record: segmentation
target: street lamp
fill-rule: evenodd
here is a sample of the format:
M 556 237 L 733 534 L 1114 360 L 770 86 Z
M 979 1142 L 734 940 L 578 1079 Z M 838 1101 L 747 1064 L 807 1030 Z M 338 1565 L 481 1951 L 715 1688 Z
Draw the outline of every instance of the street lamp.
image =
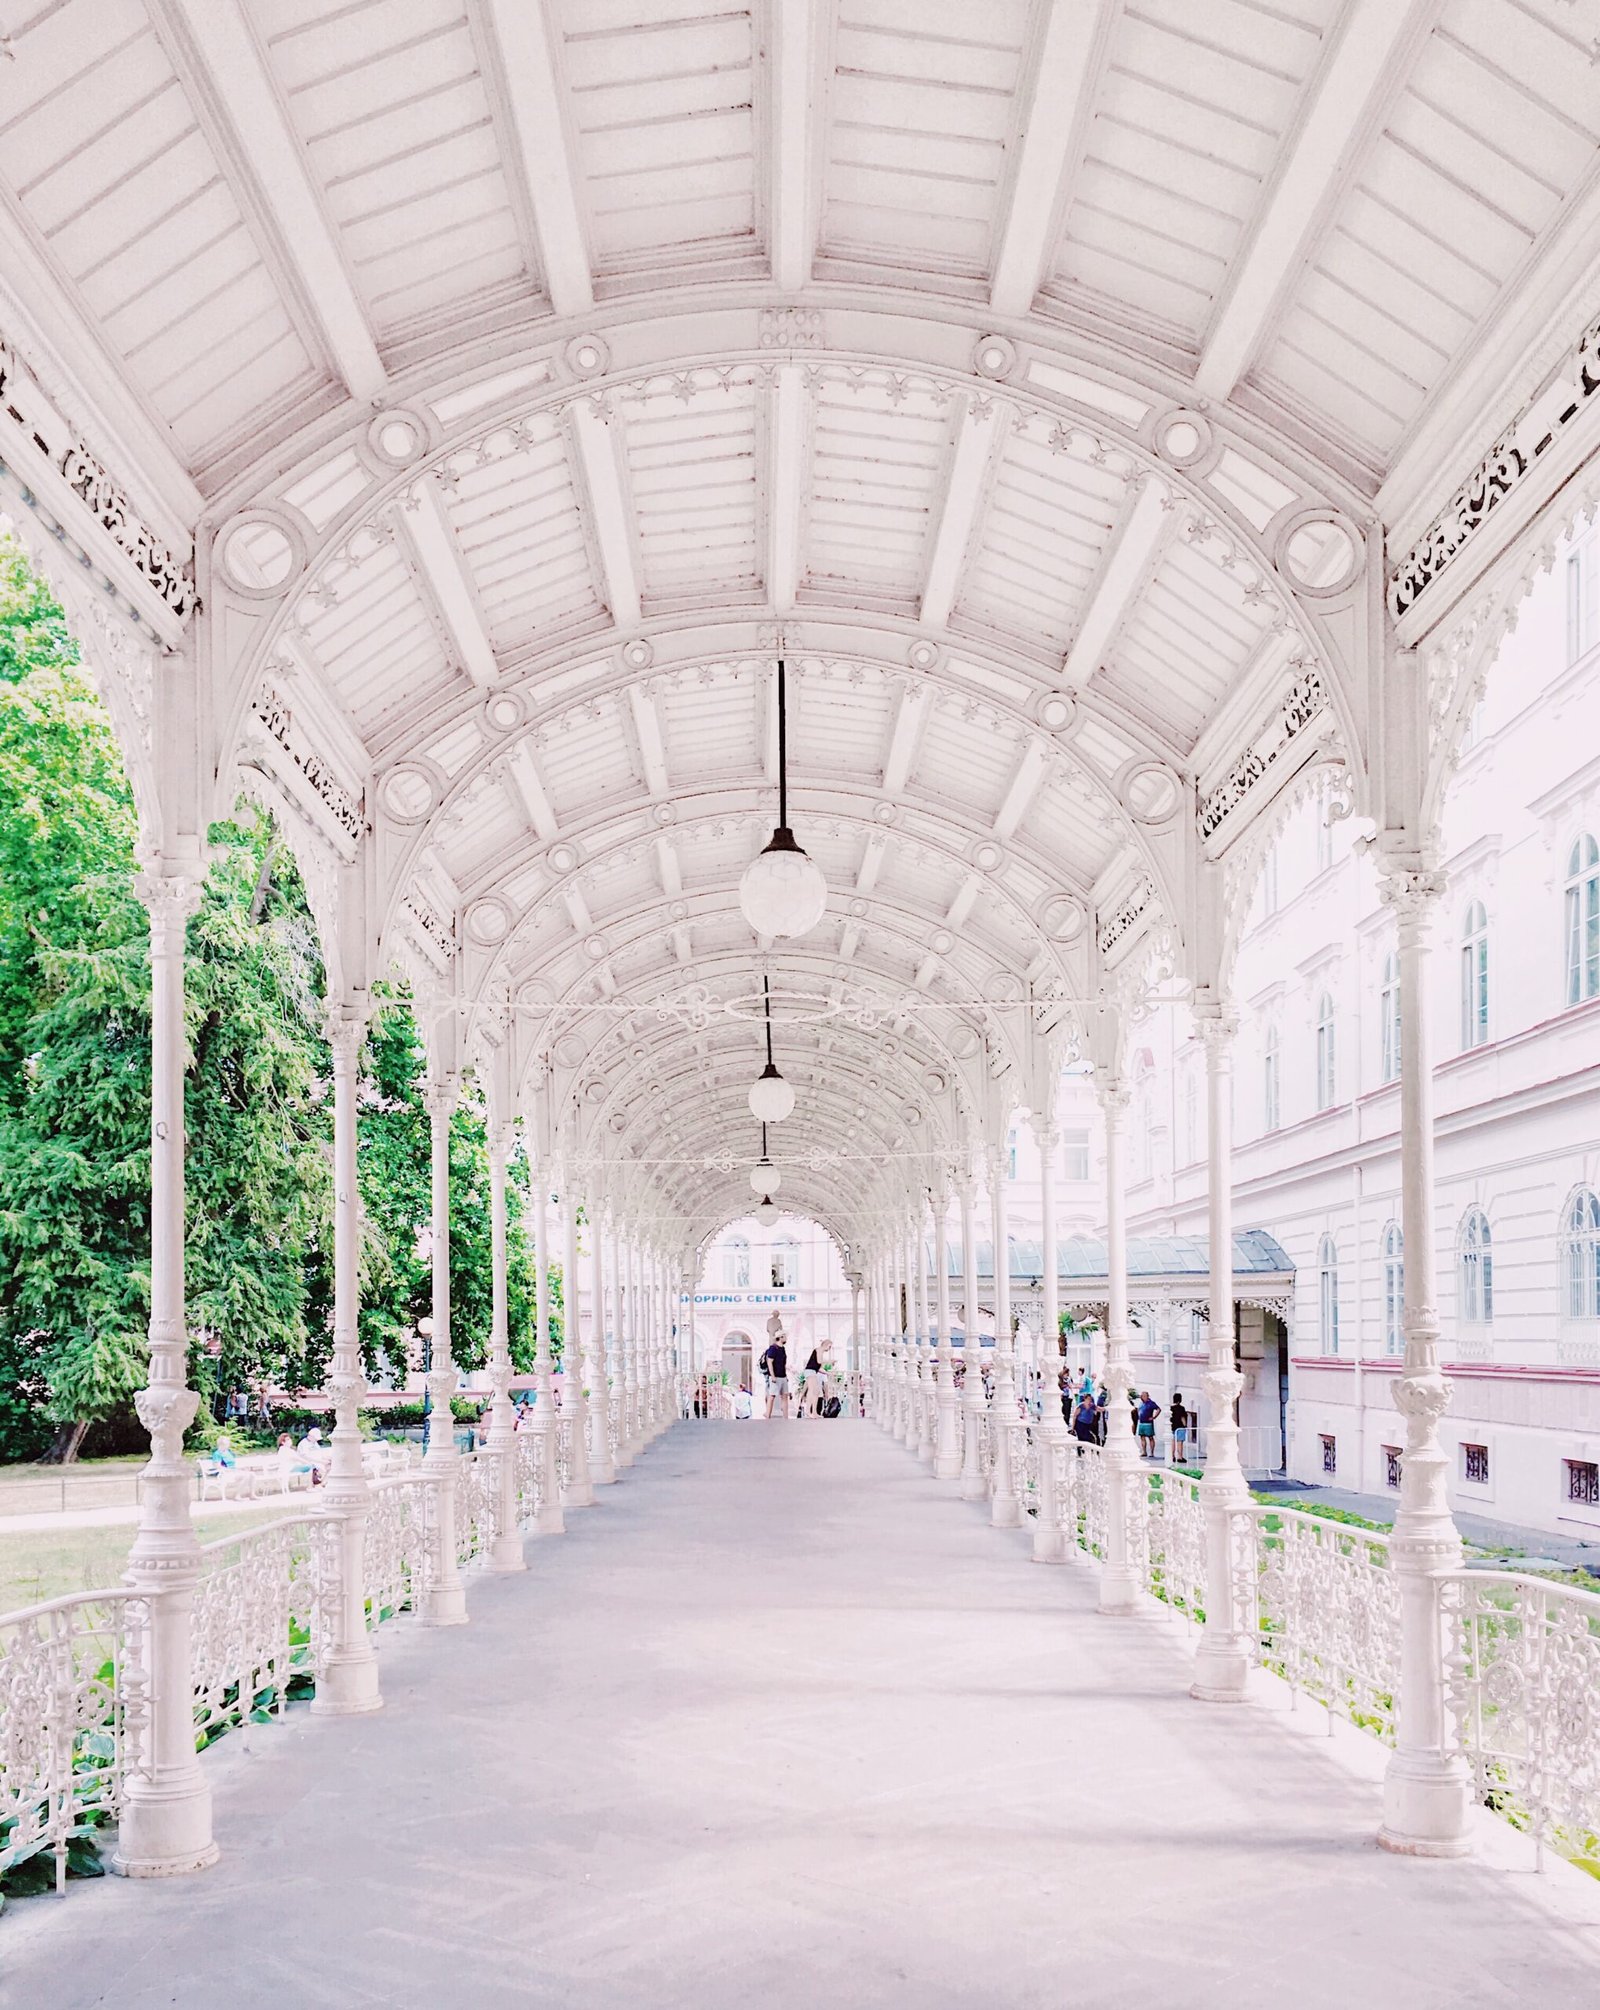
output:
M 762 1152 L 760 1160 L 749 1172 L 751 1190 L 759 1197 L 770 1198 L 781 1186 L 782 1177 L 781 1170 L 773 1164 L 768 1155 L 767 1126 L 762 1124 Z

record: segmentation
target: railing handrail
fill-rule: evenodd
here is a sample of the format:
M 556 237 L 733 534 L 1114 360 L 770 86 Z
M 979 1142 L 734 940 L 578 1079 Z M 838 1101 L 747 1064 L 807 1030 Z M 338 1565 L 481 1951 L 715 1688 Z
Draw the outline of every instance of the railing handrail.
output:
M 1541 1573 L 1460 1567 L 1440 1573 L 1445 1580 L 1471 1585 L 1499 1584 L 1515 1587 L 1532 1587 L 1573 1604 L 1591 1607 L 1596 1621 L 1600 1623 L 1600 1590 L 1594 1591 L 1547 1577 Z
M 0 1614 L 0 1632 L 8 1627 L 83 1605 L 116 1601 L 147 1600 L 151 1595 L 148 1588 L 122 1585 L 70 1593 L 23 1608 Z
M 1234 1512 L 1260 1521 L 1269 1516 L 1279 1516 L 1301 1526 L 1311 1526 L 1322 1532 L 1343 1536 L 1379 1547 L 1387 1553 L 1391 1547 L 1391 1531 L 1374 1529 L 1360 1523 L 1339 1520 L 1307 1510 L 1253 1500 L 1239 1503 Z
M 302 1514 L 284 1516 L 199 1545 L 199 1553 L 202 1558 L 209 1557 L 227 1548 L 251 1546 L 257 1542 L 280 1531 L 292 1528 L 309 1528 L 319 1517 Z

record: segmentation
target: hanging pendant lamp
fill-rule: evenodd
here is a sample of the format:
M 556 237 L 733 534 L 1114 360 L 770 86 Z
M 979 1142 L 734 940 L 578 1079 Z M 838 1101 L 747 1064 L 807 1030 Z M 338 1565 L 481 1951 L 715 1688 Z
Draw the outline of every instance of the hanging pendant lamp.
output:
M 766 1041 L 766 1066 L 749 1091 L 748 1103 L 752 1116 L 764 1124 L 781 1122 L 792 1113 L 795 1103 L 795 1091 L 776 1068 L 773 1056 L 769 977 L 763 974 L 763 995 Z
M 777 662 L 779 821 L 768 844 L 747 867 L 740 882 L 739 901 L 744 917 L 756 934 L 770 938 L 795 937 L 808 933 L 820 921 L 826 905 L 827 885 L 820 868 L 798 844 L 787 822 L 786 664 L 782 656 Z
M 759 1197 L 769 1198 L 780 1188 L 782 1177 L 781 1170 L 772 1163 L 768 1155 L 767 1128 L 763 1122 L 762 1131 L 762 1153 L 759 1162 L 751 1169 L 750 1176 L 751 1189 Z
M 769 1195 L 764 1195 L 753 1211 L 760 1226 L 771 1227 L 780 1216 L 780 1209 Z

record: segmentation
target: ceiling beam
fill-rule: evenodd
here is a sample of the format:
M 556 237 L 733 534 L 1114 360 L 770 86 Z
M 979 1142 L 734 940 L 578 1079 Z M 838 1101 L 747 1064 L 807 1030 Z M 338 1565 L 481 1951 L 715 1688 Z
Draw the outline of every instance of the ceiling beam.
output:
M 908 682 L 902 690 L 883 770 L 883 791 L 890 798 L 898 797 L 905 787 L 910 775 L 921 734 L 933 694 L 931 684 Z
M 253 212 L 270 222 L 275 239 L 268 258 L 295 289 L 297 317 L 315 328 L 332 369 L 356 400 L 374 399 L 386 392 L 388 379 L 336 233 L 311 174 L 306 150 L 290 121 L 259 41 L 238 0 L 160 0 L 160 10 L 172 26 L 181 27 L 191 56 L 209 90 L 212 117 L 231 140 L 235 158 L 234 179 L 247 215 Z
M 1097 670 L 1132 604 L 1153 574 L 1172 513 L 1170 494 L 1161 483 L 1146 476 L 1137 485 L 1101 561 L 1100 568 L 1088 592 L 1072 646 L 1065 660 L 1063 672 L 1066 683 L 1081 689 Z
M 1229 398 L 1265 345 L 1283 302 L 1302 274 L 1334 200 L 1342 192 L 1354 164 L 1409 75 L 1416 56 L 1440 12 L 1442 0 L 1347 0 L 1333 39 L 1313 79 L 1244 250 L 1235 258 L 1211 321 L 1194 379 L 1198 394 L 1219 401 Z
M 1026 108 L 1022 116 L 1006 212 L 997 231 L 998 244 L 990 287 L 990 305 L 997 314 L 1026 315 L 1047 273 L 1060 231 L 1060 212 L 1074 164 L 1083 151 L 1112 34 L 1122 10 L 1122 0 L 1081 0 L 1075 5 L 1052 4 L 1043 10 L 1042 37 Z
M 498 682 L 500 665 L 439 487 L 431 474 L 423 473 L 415 482 L 409 498 L 393 515 L 402 543 L 437 610 L 458 663 L 476 684 L 487 687 Z
M 977 874 L 967 874 L 945 915 L 946 926 L 958 929 L 966 920 L 976 902 L 983 885 L 982 879 Z
M 768 191 L 768 226 L 773 281 L 785 292 L 800 292 L 812 278 L 817 210 L 812 168 L 813 92 L 817 77 L 817 0 L 773 0 L 771 42 L 768 59 L 771 176 Z
M 652 799 L 663 799 L 671 794 L 659 712 L 653 694 L 638 684 L 628 686 L 628 697 L 634 730 L 637 738 L 646 787 Z
M 581 936 L 586 936 L 593 931 L 594 925 L 591 913 L 581 888 L 573 881 L 568 881 L 561 890 L 561 897 L 574 930 Z
M 517 744 L 508 757 L 506 769 L 530 824 L 541 842 L 548 845 L 559 833 L 559 822 L 539 770 L 532 742 L 525 737 Z
M 676 847 L 669 836 L 663 833 L 656 837 L 656 851 L 659 881 L 663 894 L 669 898 L 676 899 L 682 895 L 683 883 L 681 862 Z
M 989 400 L 968 400 L 957 418 L 954 445 L 948 457 L 944 485 L 920 601 L 919 620 L 923 627 L 941 629 L 946 626 L 955 602 L 979 513 L 988 491 L 996 447 L 1006 424 L 1005 408 Z
M 807 403 L 803 373 L 798 365 L 779 366 L 768 404 L 766 454 L 767 541 L 766 576 L 769 602 L 779 617 L 793 612 L 802 571 L 802 521 L 807 452 Z
M 868 833 L 863 850 L 862 860 L 856 876 L 855 891 L 860 894 L 870 893 L 875 884 L 886 853 L 886 838 L 884 833 L 875 830 Z
M 1029 739 L 994 821 L 994 835 L 1004 841 L 1010 839 L 1024 818 L 1036 795 L 1047 769 L 1048 755 L 1044 745 L 1038 739 Z
M 545 286 L 556 315 L 571 316 L 589 313 L 594 307 L 593 279 L 581 221 L 574 169 L 568 150 L 556 64 L 545 8 L 538 0 L 481 0 L 503 77 L 503 96 L 512 124 L 525 187 L 537 230 Z
M 144 402 L 124 366 L 49 253 L 37 241 L 7 192 L 0 190 L 0 324 L 53 406 L 58 400 L 44 385 L 61 377 L 61 418 L 68 426 L 86 425 L 84 442 L 140 508 L 149 510 L 153 530 L 177 553 L 187 553 L 205 502 L 163 421 Z
M 626 493 L 620 441 L 609 419 L 596 412 L 591 403 L 584 399 L 571 408 L 570 416 L 579 472 L 603 574 L 602 595 L 618 628 L 637 628 L 641 618 L 641 601 L 633 548 L 632 515 Z

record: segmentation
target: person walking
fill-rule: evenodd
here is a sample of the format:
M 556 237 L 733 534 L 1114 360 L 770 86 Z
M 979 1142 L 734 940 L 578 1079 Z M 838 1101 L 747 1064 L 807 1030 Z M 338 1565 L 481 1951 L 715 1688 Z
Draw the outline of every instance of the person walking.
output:
M 817 1348 L 813 1346 L 798 1380 L 796 1415 L 797 1420 L 805 1416 L 809 1410 L 818 1415 L 821 1411 L 822 1379 L 821 1363 Z
M 1081 1444 L 1100 1443 L 1101 1413 L 1095 1404 L 1092 1394 L 1084 1394 L 1080 1396 L 1072 1422 L 1074 1436 Z
M 767 1382 L 767 1399 L 765 1415 L 769 1420 L 773 1417 L 775 1405 L 781 1399 L 783 1417 L 788 1418 L 790 1414 L 787 1355 L 783 1332 L 780 1326 L 760 1359 Z
M 1096 1441 L 1103 1446 L 1106 1441 L 1108 1400 L 1108 1390 L 1106 1384 L 1102 1381 L 1094 1398 L 1094 1406 L 1096 1414 Z

